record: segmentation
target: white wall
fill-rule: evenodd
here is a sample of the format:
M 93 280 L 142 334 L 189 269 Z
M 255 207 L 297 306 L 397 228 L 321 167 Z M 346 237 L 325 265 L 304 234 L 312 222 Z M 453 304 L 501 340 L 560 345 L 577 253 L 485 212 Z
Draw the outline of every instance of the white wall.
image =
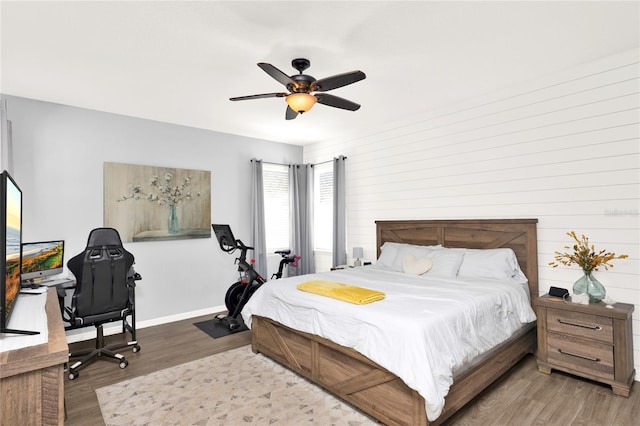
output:
M 13 123 L 14 177 L 23 191 L 23 241 L 66 239 L 66 261 L 84 249 L 90 229 L 103 226 L 103 162 L 112 162 L 204 170 L 211 170 L 211 219 L 213 223 L 230 223 L 236 237 L 250 244 L 250 159 L 254 157 L 272 162 L 299 163 L 303 157 L 301 147 L 95 111 L 16 97 L 3 96 L 7 101 L 8 117 Z M 221 251 L 213 236 L 209 239 L 127 243 L 125 247 L 136 256 L 136 270 L 144 276 L 137 287 L 136 304 L 138 326 L 146 326 L 224 309 L 224 298 L 227 288 L 239 278 L 233 256 Z
M 375 220 L 396 219 L 493 218 L 538 218 L 538 252 L 540 293 L 546 293 L 550 286 L 569 288 L 581 274 L 578 267 L 554 269 L 548 266 L 556 251 L 571 243 L 565 232 L 572 230 L 587 235 L 596 248 L 629 255 L 629 259 L 614 261 L 615 269 L 595 273 L 613 299 L 635 305 L 633 325 L 636 370 L 640 371 L 640 146 L 639 105 L 640 51 L 623 53 L 527 84 L 487 95 L 464 104 L 409 117 L 404 122 L 391 124 L 384 130 L 357 138 L 307 146 L 304 151 L 304 162 L 322 162 L 339 153 L 347 156 L 348 253 L 355 246 L 364 246 L 367 261 L 375 258 Z M 366 114 L 366 104 L 359 113 Z

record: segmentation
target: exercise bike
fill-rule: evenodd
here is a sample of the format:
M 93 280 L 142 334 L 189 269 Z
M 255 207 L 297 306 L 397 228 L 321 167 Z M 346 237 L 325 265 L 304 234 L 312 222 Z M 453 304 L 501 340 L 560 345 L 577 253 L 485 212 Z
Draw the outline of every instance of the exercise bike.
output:
M 221 249 L 228 253 L 232 253 L 238 249 L 241 251 L 240 256 L 236 258 L 234 263 L 238 264 L 238 270 L 241 278 L 229 288 L 225 296 L 225 303 L 228 312 L 227 315 L 217 315 L 215 319 L 225 324 L 233 332 L 240 331 L 246 328 L 240 314 L 244 306 L 248 301 L 254 292 L 267 281 L 254 269 L 253 264 L 255 260 L 251 258 L 251 262 L 247 262 L 246 255 L 248 250 L 253 250 L 253 247 L 246 246 L 241 240 L 235 239 L 229 225 L 218 225 L 212 224 L 213 229 Z M 280 263 L 278 272 L 274 274 L 272 278 L 281 278 L 284 266 L 287 265 L 297 266 L 300 256 L 290 254 L 290 250 L 283 250 L 276 252 L 282 256 Z
M 290 265 L 288 266 L 298 267 L 298 262 L 301 258 L 301 256 L 295 254 L 291 254 L 291 250 L 287 249 L 285 250 L 276 251 L 275 253 L 281 255 L 282 258 L 279 264 L 278 272 L 272 275 L 271 279 L 278 279 L 282 277 L 283 270 L 285 266 Z

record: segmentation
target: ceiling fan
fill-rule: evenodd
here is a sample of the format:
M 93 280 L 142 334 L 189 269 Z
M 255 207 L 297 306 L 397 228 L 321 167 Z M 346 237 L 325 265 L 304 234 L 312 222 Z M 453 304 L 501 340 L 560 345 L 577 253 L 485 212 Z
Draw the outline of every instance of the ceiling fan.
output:
M 274 79 L 286 87 L 289 93 L 284 92 L 260 94 L 230 98 L 231 101 L 247 100 L 274 97 L 284 97 L 288 105 L 285 116 L 287 120 L 295 119 L 297 115 L 309 111 L 316 102 L 333 107 L 353 111 L 359 110 L 360 105 L 349 100 L 329 94 L 323 93 L 365 79 L 366 75 L 361 71 L 352 71 L 317 80 L 313 77 L 302 73 L 310 66 L 310 60 L 302 58 L 292 60 L 292 66 L 300 72 L 296 75 L 289 76 L 274 66 L 268 63 L 258 63 L 257 65 Z

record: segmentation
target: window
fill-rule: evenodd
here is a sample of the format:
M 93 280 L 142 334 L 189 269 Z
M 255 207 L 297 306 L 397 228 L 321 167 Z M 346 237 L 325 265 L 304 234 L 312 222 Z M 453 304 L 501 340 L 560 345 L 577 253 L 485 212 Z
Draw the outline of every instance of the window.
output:
M 329 162 L 320 164 L 314 166 L 314 251 L 332 251 L 333 229 L 333 162 Z
M 265 218 L 266 248 L 268 253 L 278 250 L 289 248 L 289 189 L 288 166 L 284 165 L 270 164 L 263 163 L 263 181 L 265 212 Z

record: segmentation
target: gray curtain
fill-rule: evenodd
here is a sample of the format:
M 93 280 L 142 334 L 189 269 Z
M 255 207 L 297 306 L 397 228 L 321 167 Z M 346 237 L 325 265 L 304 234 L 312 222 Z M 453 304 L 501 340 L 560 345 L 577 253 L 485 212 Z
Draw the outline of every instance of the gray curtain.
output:
M 0 173 L 2 170 L 6 170 L 11 174 L 13 174 L 12 143 L 12 135 L 11 122 L 7 118 L 7 99 L 1 99 L 0 102 Z
M 251 159 L 252 170 L 251 197 L 251 239 L 254 250 L 252 256 L 255 260 L 254 268 L 263 278 L 267 279 L 266 237 L 265 228 L 264 201 L 262 160 Z
M 346 205 L 345 182 L 345 161 L 347 157 L 342 156 L 333 159 L 333 252 L 333 267 L 346 264 L 347 263 L 346 242 Z
M 288 272 L 289 276 L 309 274 L 315 272 L 313 233 L 314 173 L 312 164 L 304 165 L 289 165 L 290 221 L 290 247 L 293 253 L 302 256 L 297 267 L 288 268 Z

